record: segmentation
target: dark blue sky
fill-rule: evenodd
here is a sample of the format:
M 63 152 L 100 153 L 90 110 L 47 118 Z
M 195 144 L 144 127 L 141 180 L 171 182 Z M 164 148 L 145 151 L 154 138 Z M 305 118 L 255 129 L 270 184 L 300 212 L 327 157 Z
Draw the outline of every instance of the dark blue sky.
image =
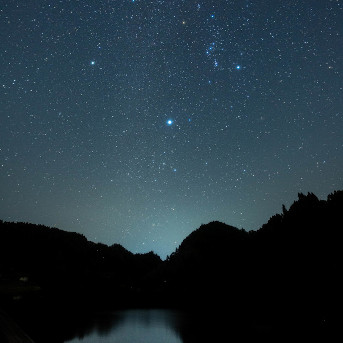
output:
M 108 244 L 119 243 L 133 252 L 154 251 L 164 257 L 172 252 L 188 234 L 203 223 L 219 220 L 246 230 L 257 229 L 273 215 L 296 200 L 298 192 L 314 192 L 320 199 L 343 186 L 343 77 L 343 4 L 340 0 L 192 1 L 117 0 L 113 1 L 1 1 L 0 60 L 1 66 L 0 121 L 0 219 L 38 223 L 82 233 L 90 240 Z

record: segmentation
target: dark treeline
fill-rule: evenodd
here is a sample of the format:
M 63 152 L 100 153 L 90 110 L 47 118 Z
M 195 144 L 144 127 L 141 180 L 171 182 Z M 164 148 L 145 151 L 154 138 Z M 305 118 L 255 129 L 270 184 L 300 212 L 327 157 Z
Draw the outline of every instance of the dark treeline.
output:
M 329 326 L 340 326 L 341 320 L 340 314 L 343 284 L 340 275 L 343 269 L 342 248 L 342 229 L 343 192 L 339 191 L 329 195 L 326 201 L 319 200 L 314 194 L 299 194 L 299 199 L 292 204 L 288 210 L 283 205 L 281 214 L 275 215 L 257 231 L 246 232 L 219 222 L 213 222 L 203 226 L 189 235 L 163 265 L 159 266 L 151 281 L 151 285 L 159 284 L 161 292 L 179 306 L 190 305 L 194 308 L 225 308 L 225 317 L 238 324 L 249 322 L 258 324 L 268 323 L 275 327 L 288 326 L 295 328 L 315 328 L 323 330 Z
M 43 296 L 57 298 L 59 302 L 67 300 L 70 304 L 86 301 L 88 307 L 92 304 L 96 305 L 123 306 L 128 301 L 127 292 L 134 292 L 134 286 L 142 277 L 162 263 L 160 257 L 152 252 L 144 254 L 133 254 L 117 243 L 111 246 L 100 243 L 94 243 L 86 239 L 83 235 L 43 226 L 24 223 L 9 223 L 0 221 L 0 276 L 3 286 L 7 284 L 8 292 L 14 287 L 14 293 L 20 288 L 24 294 L 32 290 L 40 291 Z
M 10 310 L 26 302 L 27 315 L 32 309 L 32 304 L 43 303 L 48 307 L 68 309 L 71 314 L 76 308 L 161 307 L 172 307 L 196 310 L 201 313 L 212 311 L 222 311 L 222 318 L 236 325 L 265 325 L 290 332 L 293 328 L 322 333 L 339 326 L 342 286 L 341 276 L 342 268 L 342 228 L 343 191 L 336 191 L 328 196 L 326 200 L 320 200 L 312 193 L 298 195 L 299 199 L 292 204 L 288 210 L 282 205 L 282 213 L 275 215 L 257 231 L 246 231 L 218 222 L 203 225 L 186 237 L 177 250 L 163 262 L 154 252 L 143 254 L 133 254 L 117 244 L 110 246 L 90 242 L 82 235 L 30 224 L 0 222 L 0 295 L 3 306 Z M 13 298 L 23 296 L 22 300 L 15 302 Z

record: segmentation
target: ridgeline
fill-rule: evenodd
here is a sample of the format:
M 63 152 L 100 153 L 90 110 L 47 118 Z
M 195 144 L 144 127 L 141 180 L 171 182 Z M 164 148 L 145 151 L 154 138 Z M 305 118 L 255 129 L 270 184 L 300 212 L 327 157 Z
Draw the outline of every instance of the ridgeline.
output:
M 50 309 L 72 313 L 85 310 L 139 307 L 170 307 L 205 311 L 222 311 L 227 321 L 236 325 L 266 323 L 274 328 L 292 330 L 309 330 L 320 333 L 340 327 L 339 316 L 341 293 L 343 286 L 341 279 L 342 263 L 342 228 L 343 191 L 336 191 L 321 201 L 312 192 L 306 195 L 299 193 L 298 198 L 288 210 L 282 205 L 282 213 L 274 215 L 259 230 L 247 232 L 219 222 L 212 222 L 199 228 L 186 237 L 179 247 L 164 262 L 153 252 L 145 254 L 134 254 L 117 244 L 110 246 L 88 241 L 83 235 L 32 224 L 0 222 L 0 305 L 25 325 L 25 320 L 35 308 L 44 313 Z

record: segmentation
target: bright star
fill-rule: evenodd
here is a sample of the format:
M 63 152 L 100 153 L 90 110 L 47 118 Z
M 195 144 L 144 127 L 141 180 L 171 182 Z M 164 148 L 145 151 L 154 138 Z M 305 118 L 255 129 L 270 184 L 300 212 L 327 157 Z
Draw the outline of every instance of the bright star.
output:
M 237 70 L 240 70 L 241 68 L 240 64 L 239 66 L 238 64 L 236 67 Z
M 171 126 L 173 124 L 173 120 L 169 119 L 168 119 L 166 123 L 167 123 L 168 126 Z
M 90 63 L 91 65 L 95 65 L 95 61 L 91 61 Z

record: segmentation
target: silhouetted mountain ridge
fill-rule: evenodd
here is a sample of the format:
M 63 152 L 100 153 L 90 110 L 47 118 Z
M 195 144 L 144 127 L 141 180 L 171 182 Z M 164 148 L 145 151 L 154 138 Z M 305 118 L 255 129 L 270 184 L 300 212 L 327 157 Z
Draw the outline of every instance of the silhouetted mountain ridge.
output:
M 219 222 L 212 222 L 202 226 L 186 237 L 179 247 L 153 275 L 150 285 L 158 285 L 157 289 L 163 294 L 167 294 L 172 303 L 181 306 L 187 305 L 193 308 L 226 309 L 226 316 L 240 322 L 260 320 L 279 325 L 315 326 L 320 327 L 337 324 L 339 310 L 341 303 L 340 290 L 343 286 L 339 276 L 343 267 L 341 254 L 343 195 L 343 191 L 336 191 L 329 195 L 327 200 L 319 200 L 312 192 L 306 195 L 299 193 L 298 200 L 293 203 L 288 210 L 282 205 L 283 213 L 275 215 L 257 231 L 247 232 Z
M 145 254 L 133 254 L 117 243 L 109 247 L 103 244 L 88 241 L 83 235 L 31 224 L 0 222 L 0 285 L 26 276 L 45 293 L 63 300 L 85 302 L 113 307 L 124 306 L 171 306 L 225 311 L 225 316 L 238 323 L 268 322 L 275 326 L 317 327 L 321 329 L 339 322 L 336 314 L 341 307 L 340 293 L 343 286 L 340 276 L 343 267 L 341 253 L 342 229 L 343 191 L 336 191 L 321 201 L 312 192 L 305 195 L 299 192 L 298 199 L 287 209 L 282 205 L 282 213 L 274 215 L 257 231 L 247 231 L 216 221 L 203 225 L 186 237 L 177 249 L 164 262 L 153 252 Z
M 115 301 L 119 304 L 127 297 L 130 289 L 142 276 L 162 262 L 159 256 L 152 252 L 145 254 L 134 254 L 117 243 L 109 247 L 105 244 L 88 241 L 84 236 L 78 233 L 67 232 L 59 229 L 25 223 L 9 223 L 0 221 L 0 290 L 1 283 L 14 285 L 14 291 L 18 289 L 17 280 L 26 279 L 40 288 L 44 294 L 57 296 L 66 299 L 79 302 L 87 296 L 87 302 L 103 303 L 105 298 L 109 303 Z M 25 290 L 25 284 L 19 284 Z
M 210 250 L 212 253 L 216 253 L 221 248 L 225 248 L 230 242 L 234 242 L 246 240 L 248 236 L 247 232 L 243 230 L 240 230 L 232 226 L 216 221 L 214 221 L 202 226 L 193 232 L 185 238 L 179 247 L 177 253 L 180 253 L 187 250 L 196 250 L 205 253 Z

